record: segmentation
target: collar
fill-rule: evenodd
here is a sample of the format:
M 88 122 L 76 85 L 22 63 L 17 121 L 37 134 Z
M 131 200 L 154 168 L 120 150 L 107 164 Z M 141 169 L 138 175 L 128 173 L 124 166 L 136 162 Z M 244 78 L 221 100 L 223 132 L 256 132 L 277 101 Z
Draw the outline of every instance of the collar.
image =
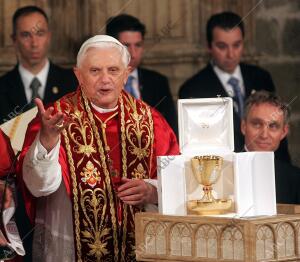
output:
M 242 80 L 242 76 L 240 66 L 239 64 L 235 69 L 234 72 L 230 74 L 231 73 L 226 72 L 221 69 L 212 61 L 211 63 L 213 68 L 213 69 L 219 77 L 220 79 L 224 80 L 225 83 L 227 83 L 230 78 L 233 77 L 237 78 L 240 82 L 241 84 Z
M 36 75 L 33 74 L 25 68 L 20 63 L 18 66 L 18 70 L 20 74 L 22 80 L 25 87 L 26 89 L 27 87 L 29 88 L 31 82 L 34 77 L 37 77 L 43 87 L 45 87 L 46 86 L 47 78 L 50 66 L 50 65 L 48 58 L 44 66 L 38 74 Z
M 215 73 L 220 81 L 223 87 L 229 96 L 233 97 L 234 96 L 233 94 L 232 87 L 228 82 L 231 77 L 234 77 L 239 80 L 239 86 L 243 95 L 245 95 L 245 90 L 244 83 L 240 67 L 240 65 L 237 66 L 232 74 L 230 74 L 226 72 L 221 69 L 216 65 L 215 65 L 213 61 L 211 61 L 212 68 Z
M 138 70 L 136 67 L 129 75 L 129 76 L 133 76 L 135 78 L 133 79 L 138 79 Z
M 116 107 L 109 109 L 102 108 L 95 105 L 96 104 L 91 103 L 91 104 L 94 110 L 95 109 L 97 112 L 102 113 L 107 113 L 112 112 L 116 110 L 117 110 L 118 106 L 118 104 Z

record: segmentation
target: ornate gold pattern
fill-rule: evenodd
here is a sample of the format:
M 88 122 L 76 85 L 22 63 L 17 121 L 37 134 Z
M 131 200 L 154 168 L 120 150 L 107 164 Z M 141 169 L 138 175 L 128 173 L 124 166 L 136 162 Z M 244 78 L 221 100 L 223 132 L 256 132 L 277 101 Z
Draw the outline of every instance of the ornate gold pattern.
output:
M 81 231 L 82 237 L 82 242 L 86 242 L 90 248 L 90 251 L 88 252 L 88 256 L 95 257 L 97 261 L 102 261 L 103 257 L 109 253 L 107 246 L 107 240 L 111 238 L 110 233 L 110 229 L 105 227 L 105 216 L 107 204 L 106 200 L 107 198 L 105 191 L 105 186 L 104 189 L 97 188 L 93 190 L 90 189 L 82 190 L 81 184 L 79 188 L 80 188 L 81 197 L 80 201 L 81 207 L 83 211 L 84 216 L 83 223 L 85 228 Z
M 80 225 L 78 207 L 78 193 L 76 176 L 75 169 L 74 161 L 72 157 L 71 147 L 70 144 L 68 136 L 66 131 L 65 128 L 62 132 L 63 135 L 65 140 L 66 146 L 67 155 L 69 163 L 70 168 L 70 172 L 72 180 L 72 184 L 73 202 L 74 217 L 75 229 L 75 242 L 77 253 L 78 262 L 82 262 L 81 257 L 81 252 L 80 231 Z M 62 112 L 62 110 L 59 102 L 56 102 L 56 105 L 59 112 Z
M 121 142 L 122 158 L 122 162 L 123 176 L 127 178 L 127 158 L 126 143 L 125 124 L 125 113 L 123 97 L 121 96 L 120 96 L 121 122 L 120 120 L 121 130 Z M 125 257 L 126 247 L 127 222 L 127 218 L 128 214 L 127 209 L 127 205 L 124 205 L 124 209 L 123 210 L 124 214 L 123 219 L 123 235 L 121 251 L 121 260 Z
M 63 136 L 69 164 L 72 187 L 74 228 L 76 252 L 76 259 L 81 262 L 87 257 L 100 261 L 104 259 L 116 261 L 130 261 L 135 258 L 134 249 L 135 244 L 134 231 L 134 214 L 140 211 L 138 208 L 124 204 L 121 205 L 122 222 L 118 228 L 115 198 L 112 186 L 110 170 L 108 168 L 109 161 L 104 150 L 103 135 L 98 129 L 100 121 L 92 113 L 88 100 L 80 90 L 76 93 L 56 103 L 58 110 L 67 114 L 71 121 L 67 129 L 63 130 Z M 151 167 L 153 151 L 152 146 L 154 141 L 153 130 L 153 122 L 150 108 L 122 93 L 119 99 L 119 113 L 122 163 L 120 172 L 124 177 L 141 178 L 147 178 L 151 172 Z M 113 254 L 108 251 L 113 247 Z
M 142 164 L 140 162 L 137 167 L 137 168 L 134 169 L 134 172 L 132 172 L 132 177 L 136 179 L 142 179 L 146 178 L 146 172 Z
M 80 112 L 77 108 L 73 111 L 75 112 L 70 114 L 70 118 L 71 117 L 73 121 L 69 124 L 68 129 L 69 134 L 70 132 L 70 136 L 71 140 L 77 145 L 73 148 L 74 152 L 75 152 L 82 155 L 82 159 L 77 163 L 77 167 L 79 167 L 85 157 L 91 157 L 93 153 L 96 153 L 96 149 L 93 146 L 94 141 L 94 137 L 92 133 L 89 133 L 89 130 L 91 130 L 91 127 L 88 121 L 83 116 L 83 112 Z M 80 136 L 76 135 L 75 136 L 75 131 L 79 131 Z M 96 162 L 98 161 L 94 159 Z M 74 131 L 71 130 L 74 129 Z
M 100 174 L 96 167 L 95 167 L 91 161 L 88 161 L 86 165 L 87 166 L 83 168 L 83 172 L 80 172 L 80 175 L 84 177 L 81 178 L 81 181 L 88 184 L 93 188 L 98 183 L 96 182 L 100 182 Z
M 144 158 L 149 157 L 150 152 L 151 138 L 149 135 L 144 136 L 142 141 L 142 137 L 143 133 L 150 134 L 150 127 L 147 123 L 147 121 L 141 121 L 147 117 L 147 113 L 144 108 L 141 110 L 141 114 L 138 114 L 137 109 L 136 100 L 132 99 L 132 97 L 127 97 L 128 105 L 126 108 L 127 111 L 132 112 L 129 114 L 131 119 L 126 123 L 126 136 L 130 145 L 128 149 L 130 153 L 137 157 L 131 161 L 128 166 L 132 166 L 137 161 L 144 161 L 144 163 L 149 171 L 149 167 L 144 159 Z M 142 142 L 145 144 L 142 147 Z
M 116 208 L 113 199 L 112 187 L 110 177 L 106 163 L 106 160 L 104 152 L 104 148 L 97 129 L 93 115 L 90 108 L 89 103 L 87 99 L 84 94 L 85 93 L 82 93 L 83 101 L 84 101 L 84 105 L 87 111 L 89 120 L 92 126 L 92 129 L 95 135 L 96 140 L 100 154 L 101 163 L 104 171 L 105 177 L 105 181 L 109 195 L 110 203 L 110 210 L 113 228 L 113 235 L 114 249 L 115 261 L 118 261 L 119 248 L 118 247 L 117 227 L 116 214 L 115 212 Z

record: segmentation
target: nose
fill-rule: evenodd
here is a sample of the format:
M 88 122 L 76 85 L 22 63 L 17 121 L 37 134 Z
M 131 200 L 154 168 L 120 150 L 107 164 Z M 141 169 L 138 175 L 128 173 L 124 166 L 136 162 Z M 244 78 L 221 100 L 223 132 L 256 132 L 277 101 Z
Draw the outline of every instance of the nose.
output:
M 104 70 L 100 77 L 101 82 L 105 84 L 105 83 L 109 83 L 110 80 L 109 75 L 107 70 Z
M 135 58 L 136 54 L 136 48 L 132 46 L 131 45 L 128 49 L 129 52 L 131 56 L 131 58 Z
M 31 39 L 31 46 L 34 47 L 38 46 L 38 36 L 37 36 L 34 34 L 32 34 Z
M 268 125 L 264 125 L 262 129 L 261 128 L 260 137 L 266 139 L 268 136 L 269 129 L 268 131 Z
M 227 52 L 227 57 L 229 58 L 233 58 L 234 54 L 234 51 L 232 47 L 228 47 Z

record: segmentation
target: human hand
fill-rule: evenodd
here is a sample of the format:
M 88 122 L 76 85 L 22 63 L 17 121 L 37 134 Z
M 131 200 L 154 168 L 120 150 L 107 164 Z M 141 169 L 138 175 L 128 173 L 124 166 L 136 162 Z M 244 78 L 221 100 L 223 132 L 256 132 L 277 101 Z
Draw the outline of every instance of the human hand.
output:
M 4 188 L 5 190 L 5 198 L 4 205 L 3 209 L 7 209 L 11 204 L 13 199 L 13 195 L 11 187 L 8 184 L 5 189 L 5 182 L 1 181 L 0 186 L 0 201 L 1 201 L 0 203 L 2 203 L 4 195 Z
M 3 234 L 1 234 L 0 237 L 0 246 L 6 246 L 7 245 L 7 241 Z
M 155 187 L 141 179 L 134 179 L 122 178 L 121 182 L 123 183 L 118 188 L 118 197 L 125 203 L 131 205 L 138 205 L 152 203 L 157 203 L 157 191 Z
M 49 107 L 46 111 L 45 109 L 42 100 L 36 97 L 35 102 L 38 108 L 38 111 L 41 121 L 40 142 L 45 148 L 48 152 L 52 150 L 55 146 L 59 140 L 60 134 L 63 129 L 68 126 L 68 121 L 66 121 L 66 115 L 60 112 L 53 114 L 54 110 L 54 107 Z

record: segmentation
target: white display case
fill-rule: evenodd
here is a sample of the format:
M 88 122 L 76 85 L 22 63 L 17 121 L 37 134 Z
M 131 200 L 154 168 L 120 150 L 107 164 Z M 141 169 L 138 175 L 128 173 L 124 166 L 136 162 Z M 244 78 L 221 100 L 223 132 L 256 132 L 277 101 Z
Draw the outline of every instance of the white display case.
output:
M 225 199 L 231 199 L 233 202 L 231 213 L 226 216 L 243 217 L 265 215 L 276 215 L 276 209 L 275 178 L 274 171 L 274 156 L 273 152 L 252 152 L 234 153 L 233 107 L 231 98 L 210 98 L 206 99 L 183 99 L 178 101 L 179 131 L 179 140 L 181 155 L 177 156 L 168 156 L 158 157 L 158 182 L 159 210 L 161 214 L 168 215 L 188 215 L 187 204 L 189 200 L 201 199 L 202 188 L 195 179 L 191 169 L 191 158 L 195 156 L 206 155 L 217 155 L 223 157 L 224 161 L 222 174 L 217 183 L 213 186 L 214 190 L 213 194 L 216 198 Z

